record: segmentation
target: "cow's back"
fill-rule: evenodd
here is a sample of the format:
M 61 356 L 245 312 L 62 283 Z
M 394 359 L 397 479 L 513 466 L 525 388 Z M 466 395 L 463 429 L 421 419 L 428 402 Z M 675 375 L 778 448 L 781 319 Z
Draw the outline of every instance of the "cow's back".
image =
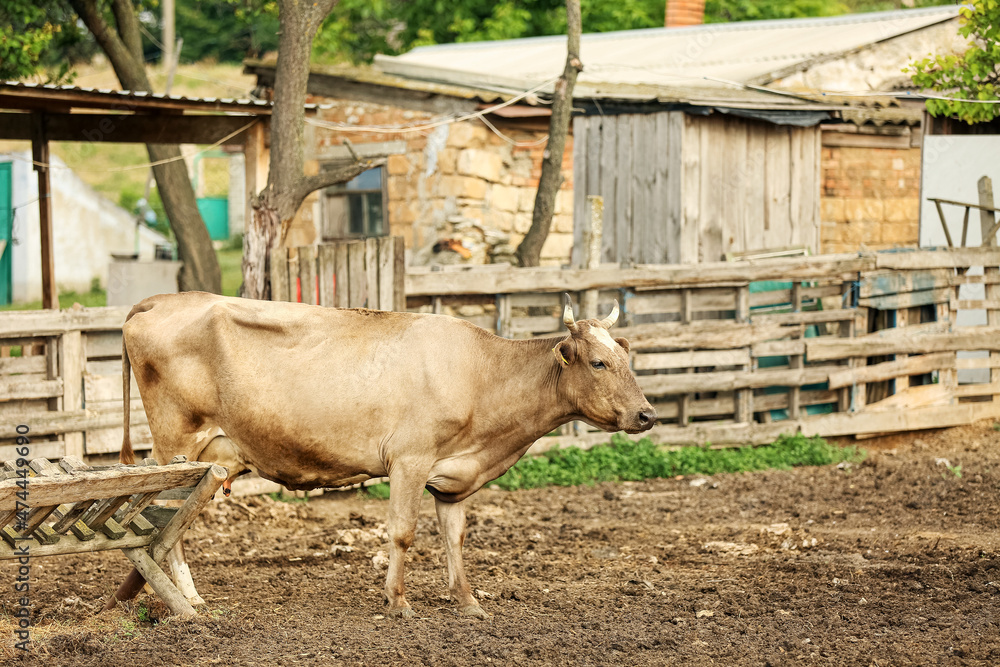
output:
M 326 475 L 325 484 L 361 471 L 379 474 L 385 456 L 384 441 L 401 432 L 446 428 L 467 418 L 475 372 L 446 377 L 451 367 L 471 368 L 485 356 L 478 348 L 488 334 L 454 318 L 356 309 L 340 310 L 280 302 L 252 301 L 193 292 L 147 298 L 132 310 L 123 330 L 125 341 L 154 436 L 154 453 L 159 460 L 181 453 L 193 458 L 220 431 L 232 440 L 250 466 L 266 476 L 308 486 L 302 475 Z

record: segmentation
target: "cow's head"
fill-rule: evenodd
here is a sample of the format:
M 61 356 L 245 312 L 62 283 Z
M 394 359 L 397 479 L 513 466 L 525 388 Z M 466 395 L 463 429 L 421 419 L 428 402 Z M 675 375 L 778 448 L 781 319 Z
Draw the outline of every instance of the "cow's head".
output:
M 624 431 L 628 433 L 639 433 L 652 427 L 655 421 L 656 413 L 641 391 L 629 367 L 629 342 L 623 338 L 612 338 L 608 331 L 617 320 L 619 312 L 617 301 L 610 315 L 602 320 L 593 319 L 574 321 L 573 311 L 567 295 L 563 318 L 570 336 L 557 343 L 553 349 L 556 363 L 561 366 L 560 391 L 575 409 L 577 418 L 606 431 Z

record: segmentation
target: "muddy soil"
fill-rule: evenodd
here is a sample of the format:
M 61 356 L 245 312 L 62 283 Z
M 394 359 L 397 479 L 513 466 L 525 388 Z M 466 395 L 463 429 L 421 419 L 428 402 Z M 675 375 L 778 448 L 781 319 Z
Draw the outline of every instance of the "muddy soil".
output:
M 170 620 L 163 605 L 148 595 L 114 612 L 94 615 L 131 567 L 120 553 L 33 559 L 31 574 L 35 624 L 30 655 L 12 649 L 13 566 L 0 563 L 0 662 L 36 665 L 519 665 L 531 664 L 728 665 L 1000 665 L 997 606 L 1000 601 L 1000 434 L 990 421 L 973 426 L 866 441 L 870 457 L 859 465 L 512 492 L 486 489 L 472 498 L 465 555 L 470 578 L 492 620 L 460 618 L 446 595 L 445 558 L 430 499 L 426 497 L 408 567 L 408 596 L 419 618 L 404 620 L 383 617 L 385 501 L 332 493 L 302 504 L 253 499 L 217 503 L 190 531 L 186 546 L 198 589 L 207 603 L 194 621 Z

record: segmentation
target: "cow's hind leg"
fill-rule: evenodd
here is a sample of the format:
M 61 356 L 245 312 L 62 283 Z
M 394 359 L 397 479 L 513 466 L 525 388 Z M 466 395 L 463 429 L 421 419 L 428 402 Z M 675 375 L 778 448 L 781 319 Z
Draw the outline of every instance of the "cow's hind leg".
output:
M 416 470 L 404 463 L 397 463 L 389 473 L 390 485 L 390 493 L 387 526 L 389 541 L 389 563 L 385 588 L 389 615 L 408 618 L 416 616 L 405 597 L 404 569 L 406 552 L 413 543 L 421 498 L 428 474 L 423 470 Z
M 192 579 L 191 572 L 185 557 L 183 547 L 183 539 L 177 542 L 167 554 L 167 562 L 169 563 L 175 584 L 178 589 L 193 606 L 202 605 L 206 602 L 201 598 L 196 589 Z
M 439 523 L 445 541 L 448 571 L 448 583 L 451 596 L 460 606 L 459 613 L 484 619 L 489 617 L 472 594 L 471 588 L 465 575 L 462 552 L 466 534 L 466 518 L 464 501 L 456 503 L 450 503 L 436 500 L 436 510 Z

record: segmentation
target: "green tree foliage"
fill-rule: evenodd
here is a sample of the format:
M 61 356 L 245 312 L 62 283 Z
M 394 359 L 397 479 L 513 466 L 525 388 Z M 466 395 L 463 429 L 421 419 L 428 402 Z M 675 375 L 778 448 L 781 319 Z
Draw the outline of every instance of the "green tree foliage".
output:
M 934 56 L 912 63 L 907 71 L 912 72 L 913 83 L 923 89 L 939 92 L 951 97 L 985 101 L 998 100 L 998 86 L 1000 82 L 1000 0 L 972 0 L 971 7 L 966 5 L 959 10 L 962 18 L 960 33 L 971 41 L 970 46 L 964 54 Z M 1000 115 L 1000 104 L 994 104 L 948 100 L 927 100 L 927 110 L 934 116 L 956 117 L 970 124 L 989 121 Z
M 272 0 L 225 0 L 213 2 L 202 2 L 195 0 L 180 0 L 176 5 L 176 34 L 184 40 L 180 59 L 185 62 L 196 62 L 207 59 L 213 59 L 219 62 L 239 63 L 246 57 L 260 57 L 263 53 L 277 51 L 279 26 L 276 3 Z

